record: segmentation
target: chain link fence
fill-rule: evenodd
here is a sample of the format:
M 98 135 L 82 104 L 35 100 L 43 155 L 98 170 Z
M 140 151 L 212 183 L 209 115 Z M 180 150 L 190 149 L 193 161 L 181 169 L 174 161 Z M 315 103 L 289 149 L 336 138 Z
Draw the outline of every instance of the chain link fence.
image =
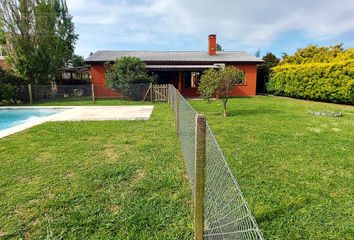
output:
M 204 213 L 203 239 L 219 240 L 234 239 L 263 239 L 261 232 L 237 183 L 227 164 L 226 160 L 208 124 L 206 124 L 205 147 L 204 186 Z M 186 99 L 176 90 L 174 86 L 169 85 L 169 95 L 168 100 L 175 114 L 177 123 L 176 130 L 179 136 L 181 146 L 193 195 L 195 198 L 196 188 L 196 166 L 196 130 L 195 121 L 197 113 L 190 105 Z
M 151 95 L 148 93 L 150 89 L 150 84 L 134 84 L 128 85 L 124 90 L 113 90 L 108 88 L 104 85 L 94 85 L 90 84 L 82 85 L 58 85 L 55 84 L 51 85 L 28 85 L 18 86 L 14 87 L 14 90 L 12 99 L 19 102 L 26 103 L 40 101 L 47 101 L 71 99 L 92 99 L 93 101 L 98 98 L 113 98 L 129 100 L 136 101 L 140 101 L 147 100 L 151 101 Z

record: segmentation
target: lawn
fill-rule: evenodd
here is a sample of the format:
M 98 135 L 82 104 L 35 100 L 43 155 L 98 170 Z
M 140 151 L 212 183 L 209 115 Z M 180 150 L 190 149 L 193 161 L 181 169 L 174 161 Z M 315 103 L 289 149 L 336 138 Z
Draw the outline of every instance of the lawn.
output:
M 353 175 L 354 165 L 354 107 L 275 97 L 257 97 L 253 98 L 236 98 L 229 100 L 229 117 L 222 117 L 222 106 L 219 101 L 215 101 L 210 104 L 200 100 L 190 102 L 198 111 L 204 113 L 222 148 L 228 160 L 229 165 L 237 180 L 266 239 L 350 239 L 354 236 L 353 213 L 354 179 Z M 308 111 L 341 111 L 345 116 L 338 118 L 312 115 Z
M 167 104 L 156 104 L 150 121 L 63 122 L 43 124 L 0 140 L 0 239 L 192 239 L 192 218 L 190 189 L 178 143 L 174 130 L 173 115 Z M 100 100 L 96 105 L 114 105 L 122 103 L 118 100 Z M 76 101 L 74 102 L 57 102 L 56 105 L 87 105 L 87 101 Z

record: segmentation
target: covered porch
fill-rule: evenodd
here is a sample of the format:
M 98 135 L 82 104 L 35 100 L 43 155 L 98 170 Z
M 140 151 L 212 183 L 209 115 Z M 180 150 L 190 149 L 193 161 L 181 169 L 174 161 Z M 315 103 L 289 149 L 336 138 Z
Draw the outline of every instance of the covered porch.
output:
M 179 90 L 183 96 L 188 97 L 197 97 L 198 95 L 197 90 L 202 72 L 206 70 L 211 68 L 216 69 L 221 66 L 215 65 L 147 65 L 146 67 L 149 71 L 149 72 L 158 76 L 158 84 L 171 84 L 175 86 L 175 88 Z

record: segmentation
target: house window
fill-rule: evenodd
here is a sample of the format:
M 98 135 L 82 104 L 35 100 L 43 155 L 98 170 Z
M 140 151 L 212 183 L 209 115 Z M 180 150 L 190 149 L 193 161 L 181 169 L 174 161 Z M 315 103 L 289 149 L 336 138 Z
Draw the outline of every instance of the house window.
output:
M 197 88 L 199 84 L 200 78 L 201 73 L 199 72 L 189 72 L 184 74 L 184 88 Z
M 246 71 L 244 71 L 240 70 L 244 73 L 244 78 L 243 83 L 237 84 L 238 85 L 246 85 L 247 83 L 247 75 Z

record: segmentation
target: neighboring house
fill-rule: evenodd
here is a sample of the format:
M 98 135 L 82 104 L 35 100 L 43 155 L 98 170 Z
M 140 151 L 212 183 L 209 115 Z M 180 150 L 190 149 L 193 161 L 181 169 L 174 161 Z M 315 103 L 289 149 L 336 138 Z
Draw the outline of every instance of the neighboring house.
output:
M 148 70 L 158 75 L 158 83 L 163 84 L 173 84 L 185 97 L 198 97 L 197 88 L 201 74 L 204 70 L 212 68 L 219 68 L 224 65 L 229 66 L 234 66 L 245 72 L 245 80 L 244 84 L 237 85 L 233 90 L 231 96 L 256 96 L 256 90 L 257 66 L 262 60 L 249 54 L 244 51 L 216 51 L 216 34 L 211 34 L 208 39 L 208 51 L 98 51 L 84 61 L 90 65 L 92 83 L 96 85 L 104 85 L 106 68 L 105 65 L 106 62 L 113 62 L 117 59 L 127 56 L 136 57 L 145 62 Z M 99 92 L 94 92 L 98 96 L 109 95 L 110 90 L 101 88 Z

